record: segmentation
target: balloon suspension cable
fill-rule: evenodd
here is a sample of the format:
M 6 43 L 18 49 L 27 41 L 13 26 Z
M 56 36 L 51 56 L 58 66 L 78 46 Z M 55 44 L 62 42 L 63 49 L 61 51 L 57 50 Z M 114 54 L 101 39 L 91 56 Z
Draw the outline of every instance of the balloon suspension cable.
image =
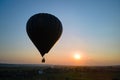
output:
M 41 62 L 44 63 L 45 63 L 45 58 L 43 57 Z

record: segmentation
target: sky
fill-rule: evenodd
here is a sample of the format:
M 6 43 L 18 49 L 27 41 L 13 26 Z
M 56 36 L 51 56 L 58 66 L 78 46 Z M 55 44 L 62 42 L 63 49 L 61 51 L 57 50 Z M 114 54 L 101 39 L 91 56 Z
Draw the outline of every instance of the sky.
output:
M 66 65 L 90 65 L 88 66 L 97 65 L 120 65 L 120 0 L 0 0 L 0 63 L 24 64 L 41 64 L 41 60 L 42 58 L 39 52 L 29 38 L 26 32 L 26 24 L 29 18 L 33 15 L 39 13 L 48 13 L 54 15 L 58 18 L 59 18 L 62 23 L 63 28 L 63 32 L 60 38 L 51 49 L 45 56 L 46 62 L 45 64 Z M 79 60 L 74 59 L 74 57 L 75 53 L 79 53 L 81 57 Z

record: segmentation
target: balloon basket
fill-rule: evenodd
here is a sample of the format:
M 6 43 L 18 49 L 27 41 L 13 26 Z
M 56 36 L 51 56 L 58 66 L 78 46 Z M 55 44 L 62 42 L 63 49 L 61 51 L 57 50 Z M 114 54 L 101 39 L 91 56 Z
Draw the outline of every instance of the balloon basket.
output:
M 44 63 L 45 63 L 45 58 L 43 57 L 41 62 Z

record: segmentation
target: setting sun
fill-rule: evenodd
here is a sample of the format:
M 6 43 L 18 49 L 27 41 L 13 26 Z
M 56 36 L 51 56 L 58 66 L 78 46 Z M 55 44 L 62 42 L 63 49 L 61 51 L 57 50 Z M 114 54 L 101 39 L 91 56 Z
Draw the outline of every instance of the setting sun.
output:
M 78 53 L 75 53 L 74 55 L 74 59 L 79 60 L 81 57 L 82 56 Z

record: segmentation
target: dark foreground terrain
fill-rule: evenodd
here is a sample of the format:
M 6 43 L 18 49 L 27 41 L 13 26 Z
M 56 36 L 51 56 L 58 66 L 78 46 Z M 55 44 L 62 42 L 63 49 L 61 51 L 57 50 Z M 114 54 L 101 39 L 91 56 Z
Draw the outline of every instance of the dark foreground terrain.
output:
M 27 65 L 5 64 L 0 64 L 0 80 L 120 80 L 120 66 L 103 66 L 105 67 L 101 66 L 102 67 L 96 66 L 89 67 L 87 66 L 63 66 L 47 65 Z

